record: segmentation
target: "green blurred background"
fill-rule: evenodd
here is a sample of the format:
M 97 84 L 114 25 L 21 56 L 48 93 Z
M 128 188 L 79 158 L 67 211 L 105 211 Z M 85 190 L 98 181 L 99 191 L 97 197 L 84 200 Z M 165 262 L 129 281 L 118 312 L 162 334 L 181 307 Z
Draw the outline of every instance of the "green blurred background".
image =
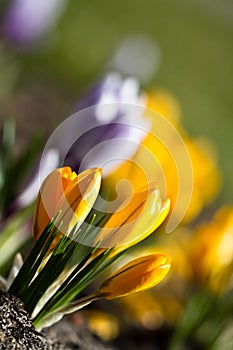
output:
M 157 72 L 145 88 L 152 87 L 164 88 L 170 91 L 177 99 L 182 109 L 183 123 L 192 136 L 207 136 L 213 141 L 224 180 L 223 188 L 218 201 L 218 205 L 232 201 L 233 187 L 232 133 L 233 127 L 233 92 L 232 88 L 233 66 L 233 2 L 229 0 L 127 0 L 109 1 L 103 0 L 89 1 L 67 1 L 67 6 L 55 29 L 49 33 L 39 45 L 31 50 L 22 52 L 11 45 L 8 53 L 1 54 L 0 73 L 0 85 L 1 119 L 10 114 L 17 119 L 19 126 L 19 134 L 26 138 L 39 126 L 52 130 L 56 126 L 58 121 L 68 116 L 80 93 L 103 72 L 117 46 L 127 35 L 144 34 L 155 40 L 161 52 L 161 61 Z

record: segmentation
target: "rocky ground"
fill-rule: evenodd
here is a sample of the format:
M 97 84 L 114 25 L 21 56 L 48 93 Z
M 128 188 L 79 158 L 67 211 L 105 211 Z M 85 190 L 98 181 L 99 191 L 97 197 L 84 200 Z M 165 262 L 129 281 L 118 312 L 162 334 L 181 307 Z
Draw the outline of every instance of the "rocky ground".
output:
M 33 326 L 21 300 L 14 296 L 7 293 L 0 292 L 0 350 L 61 350 L 77 349 L 82 350 L 113 350 L 113 348 L 106 346 L 93 337 L 87 329 L 83 325 L 78 328 L 66 320 L 64 320 L 52 327 L 47 329 L 41 333 L 37 332 Z

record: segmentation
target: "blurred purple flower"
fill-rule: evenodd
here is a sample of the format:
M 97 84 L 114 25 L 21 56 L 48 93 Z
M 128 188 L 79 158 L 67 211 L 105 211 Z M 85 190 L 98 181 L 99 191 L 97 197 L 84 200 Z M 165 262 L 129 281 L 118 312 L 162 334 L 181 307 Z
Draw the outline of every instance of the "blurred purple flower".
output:
M 61 155 L 64 160 L 62 164 L 70 166 L 77 171 L 81 171 L 87 168 L 94 167 L 103 167 L 103 175 L 110 173 L 126 159 L 130 158 L 136 151 L 140 143 L 147 133 L 149 129 L 149 120 L 143 117 L 145 109 L 145 97 L 140 92 L 139 82 L 134 77 L 122 78 L 118 73 L 108 73 L 104 78 L 91 88 L 87 94 L 76 104 L 75 109 L 76 113 L 65 121 L 60 133 L 63 136 L 57 138 L 56 142 L 61 151 Z
M 8 6 L 4 17 L 2 26 L 4 34 L 12 40 L 22 46 L 27 46 L 37 40 L 46 32 L 53 27 L 59 17 L 65 8 L 66 0 L 11 0 Z

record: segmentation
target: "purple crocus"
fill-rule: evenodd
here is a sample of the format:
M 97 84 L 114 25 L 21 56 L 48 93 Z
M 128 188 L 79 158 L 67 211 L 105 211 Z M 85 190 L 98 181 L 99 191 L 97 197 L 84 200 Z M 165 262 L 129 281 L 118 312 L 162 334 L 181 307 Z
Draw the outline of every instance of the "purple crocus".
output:
M 60 161 L 61 165 L 68 165 L 78 172 L 91 167 L 103 167 L 103 175 L 107 175 L 113 171 L 124 161 L 130 158 L 136 151 L 140 143 L 147 133 L 149 129 L 149 120 L 144 118 L 145 106 L 145 96 L 140 94 L 139 83 L 134 77 L 122 78 L 118 73 L 109 73 L 89 90 L 85 96 L 76 104 L 74 114 L 63 122 L 51 137 L 50 143 L 52 147 L 58 147 L 60 152 Z
M 10 39 L 18 44 L 23 47 L 28 46 L 36 41 L 46 32 L 53 27 L 59 17 L 62 13 L 65 7 L 66 0 L 11 0 L 7 6 L 5 14 L 3 18 L 3 22 L 2 27 L 4 34 Z

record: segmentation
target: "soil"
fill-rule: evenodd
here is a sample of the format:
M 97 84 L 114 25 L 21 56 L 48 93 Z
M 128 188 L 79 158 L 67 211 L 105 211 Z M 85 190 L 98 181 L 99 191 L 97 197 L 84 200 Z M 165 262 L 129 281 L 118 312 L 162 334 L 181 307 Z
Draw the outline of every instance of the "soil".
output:
M 114 350 L 113 348 L 101 343 L 88 331 L 84 325 L 77 328 L 77 326 L 73 325 L 66 319 L 40 333 L 36 331 L 27 313 L 24 308 L 23 302 L 15 296 L 4 292 L 0 292 L 0 350 L 67 350 L 71 349 L 88 350 Z

